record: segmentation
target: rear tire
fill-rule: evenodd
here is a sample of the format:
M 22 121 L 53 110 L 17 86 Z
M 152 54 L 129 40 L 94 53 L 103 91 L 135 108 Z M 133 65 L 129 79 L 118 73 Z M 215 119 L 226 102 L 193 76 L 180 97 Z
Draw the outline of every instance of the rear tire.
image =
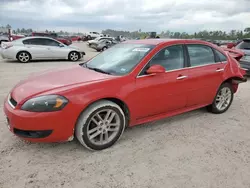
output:
M 101 100 L 89 106 L 80 116 L 77 122 L 75 135 L 80 143 L 88 149 L 93 150 L 102 150 L 112 146 L 113 144 L 117 142 L 123 133 L 126 125 L 126 119 L 123 111 L 117 104 L 107 100 Z
M 31 60 L 31 56 L 30 53 L 29 53 L 25 51 L 21 51 L 23 52 L 19 52 L 16 57 L 17 57 L 17 60 L 22 63 L 27 63 Z
M 229 83 L 223 83 L 218 90 L 218 91 L 214 99 L 213 103 L 209 106 L 207 107 L 208 111 L 213 112 L 211 113 L 219 114 L 223 113 L 227 111 L 231 105 L 233 101 L 234 96 L 234 92 L 231 84 Z
M 107 50 L 107 47 L 103 47 L 102 50 L 103 51 Z
M 79 52 L 73 51 L 69 53 L 68 59 L 71 61 L 78 61 L 80 59 L 80 55 Z

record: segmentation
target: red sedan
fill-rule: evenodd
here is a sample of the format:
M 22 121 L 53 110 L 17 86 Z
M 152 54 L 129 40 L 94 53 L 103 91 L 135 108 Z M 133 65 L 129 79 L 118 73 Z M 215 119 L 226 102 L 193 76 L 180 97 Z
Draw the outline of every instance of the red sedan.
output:
M 196 40 L 173 40 L 149 39 L 122 42 L 91 59 L 87 63 L 40 74 L 20 82 L 12 89 L 5 102 L 4 107 L 9 129 L 16 135 L 30 141 L 45 142 L 57 142 L 73 140 L 74 134 L 81 144 L 92 150 L 100 150 L 110 147 L 121 137 L 125 127 L 144 123 L 162 118 L 176 115 L 199 108 L 206 107 L 213 113 L 219 114 L 227 111 L 231 104 L 239 83 L 246 82 L 245 70 L 240 67 L 238 61 L 243 55 L 239 53 L 232 56 L 213 44 Z

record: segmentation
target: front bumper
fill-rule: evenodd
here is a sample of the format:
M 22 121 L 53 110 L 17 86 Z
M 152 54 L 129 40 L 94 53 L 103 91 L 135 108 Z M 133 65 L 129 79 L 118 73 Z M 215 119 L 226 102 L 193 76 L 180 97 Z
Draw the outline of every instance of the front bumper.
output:
M 86 55 L 86 53 L 82 51 L 81 53 L 80 51 L 81 58 L 85 57 L 83 56 Z
M 9 105 L 7 98 L 4 104 L 4 112 L 6 116 L 6 120 L 8 129 L 17 136 L 29 141 L 36 142 L 62 142 L 67 141 L 72 138 L 77 117 L 73 117 L 70 113 L 71 111 L 70 109 L 53 112 L 40 112 L 42 113 L 24 111 L 19 109 L 15 109 Z

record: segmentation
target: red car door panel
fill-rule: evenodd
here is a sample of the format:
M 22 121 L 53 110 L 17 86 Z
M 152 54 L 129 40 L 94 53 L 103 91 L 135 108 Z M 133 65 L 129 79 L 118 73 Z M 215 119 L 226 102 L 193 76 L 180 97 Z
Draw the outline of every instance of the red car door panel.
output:
M 187 97 L 186 89 L 187 91 L 188 70 L 179 70 L 177 71 L 173 71 L 167 72 L 163 74 L 151 76 L 144 76 L 136 78 L 136 89 L 134 92 L 133 97 L 137 99 L 136 114 L 137 119 L 147 117 L 164 113 L 186 107 Z
M 212 103 L 213 100 L 220 85 L 223 81 L 223 73 L 225 64 L 221 63 L 216 63 L 218 64 L 213 64 L 205 66 L 197 67 L 196 67 L 189 69 L 189 86 L 188 99 L 187 106 L 206 104 Z
M 190 58 L 190 66 L 189 71 L 188 94 L 187 105 L 188 107 L 196 105 L 210 104 L 213 100 L 219 87 L 223 81 L 223 74 L 225 67 L 225 63 L 217 62 L 213 51 L 211 47 L 205 45 L 187 44 L 188 53 Z

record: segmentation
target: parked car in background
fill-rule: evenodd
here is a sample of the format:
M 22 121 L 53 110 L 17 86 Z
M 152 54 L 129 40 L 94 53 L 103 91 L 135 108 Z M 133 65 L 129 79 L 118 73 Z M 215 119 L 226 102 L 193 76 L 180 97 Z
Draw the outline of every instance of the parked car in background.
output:
M 118 43 L 118 41 L 112 40 L 103 39 L 105 40 L 101 40 L 96 43 L 95 43 L 91 45 L 91 48 L 95 49 L 99 52 L 100 51 L 104 51 L 109 48 Z
M 83 57 L 84 54 L 85 56 L 85 52 L 73 47 L 70 47 L 54 39 L 47 37 L 27 37 L 25 38 L 20 39 L 10 42 L 2 42 L 1 47 L 2 48 L 0 52 L 1 56 L 5 59 L 16 59 L 20 62 L 22 63 L 26 63 L 30 61 L 30 60 L 55 59 L 67 59 L 72 61 L 76 61 Z
M 62 43 L 66 45 L 71 45 L 72 43 L 71 39 L 68 37 L 60 37 L 56 34 L 58 33 L 54 33 L 38 32 L 32 32 L 32 34 L 30 35 L 35 36 L 41 36 L 48 37 L 56 39 L 56 40 L 61 42 Z
M 10 37 L 10 41 L 12 41 L 26 37 L 25 35 L 19 34 L 12 34 Z
M 150 39 L 129 41 L 117 45 L 99 54 L 85 63 L 41 74 L 20 82 L 14 87 L 6 98 L 4 104 L 4 112 L 7 118 L 9 130 L 18 136 L 30 141 L 43 142 L 59 142 L 73 140 L 74 134 L 82 145 L 92 150 L 101 150 L 109 147 L 116 143 L 122 135 L 125 128 L 194 110 L 205 106 L 211 113 L 220 114 L 226 112 L 232 104 L 234 96 L 238 89 L 238 84 L 246 81 L 244 69 L 240 68 L 238 61 L 232 56 L 213 44 L 202 41 L 188 40 L 175 40 Z M 241 57 L 242 53 L 238 53 L 237 60 Z
M 247 74 L 250 75 L 250 38 L 246 38 L 248 39 L 244 39 L 237 45 L 236 45 L 235 49 L 236 49 L 240 50 L 244 52 L 244 57 L 242 57 L 240 61 L 241 67 L 245 68 L 246 70 L 247 68 Z
M 114 39 L 121 42 L 126 41 L 126 38 L 124 36 L 120 35 L 118 36 Z
M 78 36 L 70 36 L 71 41 L 82 41 L 82 37 Z
M 9 37 L 8 34 L 0 34 L 0 46 L 2 42 L 8 42 L 9 41 Z
M 96 32 L 90 32 L 86 35 L 88 39 L 89 40 L 94 39 L 99 37 L 103 37 L 103 34 Z
M 87 41 L 87 44 L 90 46 L 97 43 L 102 40 L 110 40 L 110 41 L 115 39 L 111 37 L 97 37 L 99 38 L 94 38 L 96 39 L 92 40 Z

